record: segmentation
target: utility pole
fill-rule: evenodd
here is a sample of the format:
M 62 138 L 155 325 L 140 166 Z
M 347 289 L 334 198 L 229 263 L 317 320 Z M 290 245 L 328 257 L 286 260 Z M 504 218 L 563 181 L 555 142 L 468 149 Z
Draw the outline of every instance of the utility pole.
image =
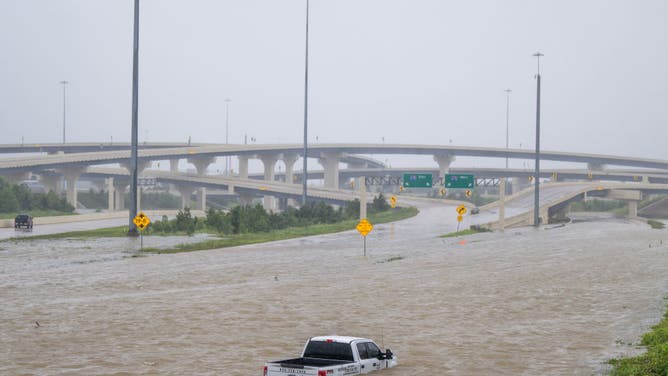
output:
M 533 55 L 537 58 L 537 73 L 536 77 L 537 83 L 537 94 L 536 117 L 536 139 L 535 162 L 534 184 L 535 189 L 534 196 L 534 226 L 537 227 L 540 225 L 539 208 L 540 163 L 540 100 L 541 88 L 540 61 L 540 57 L 544 56 L 542 53 L 538 52 Z
M 229 143 L 229 104 L 232 100 L 228 98 L 225 99 L 226 105 L 226 125 L 225 140 L 227 146 Z M 226 158 L 226 168 L 225 175 L 230 175 L 230 158 L 229 154 Z
M 303 174 L 302 178 L 303 182 L 303 186 L 302 205 L 306 205 L 307 199 L 307 186 L 308 174 L 307 170 L 308 138 L 308 72 L 309 28 L 309 0 L 306 0 L 306 6 L 305 51 L 305 80 L 304 103 L 304 129 L 303 134 L 304 138 L 303 143 Z
M 129 217 L 129 225 L 128 236 L 138 236 L 139 233 L 133 220 L 137 215 L 138 175 L 138 77 L 139 63 L 138 59 L 139 55 L 139 0 L 134 0 L 134 24 L 133 47 L 133 66 L 132 99 L 132 124 L 130 173 L 131 175 L 131 191 Z
M 59 82 L 63 85 L 63 122 L 62 139 L 62 143 L 65 144 L 66 142 L 66 86 L 69 82 L 65 80 Z

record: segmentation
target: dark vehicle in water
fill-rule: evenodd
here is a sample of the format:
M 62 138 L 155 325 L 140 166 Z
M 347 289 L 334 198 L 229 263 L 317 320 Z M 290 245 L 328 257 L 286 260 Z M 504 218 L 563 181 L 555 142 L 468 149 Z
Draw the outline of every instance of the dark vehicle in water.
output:
M 15 229 L 19 229 L 24 228 L 28 230 L 32 230 L 33 226 L 33 217 L 29 215 L 25 214 L 20 214 L 15 217 L 14 223 L 14 227 Z

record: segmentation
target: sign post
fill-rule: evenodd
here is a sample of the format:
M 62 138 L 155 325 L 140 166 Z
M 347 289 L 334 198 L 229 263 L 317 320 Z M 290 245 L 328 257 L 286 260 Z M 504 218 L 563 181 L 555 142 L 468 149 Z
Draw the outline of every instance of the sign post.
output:
M 142 252 L 143 250 L 143 230 L 146 229 L 151 222 L 149 217 L 147 216 L 142 212 L 141 212 L 134 217 L 133 222 L 136 226 L 137 228 L 140 232 L 140 245 Z
M 463 215 L 466 214 L 467 210 L 465 206 L 463 205 L 459 205 L 456 209 L 457 215 L 458 213 L 457 219 L 458 223 L 457 228 L 457 232 L 459 232 L 460 225 L 463 219 Z
M 366 256 L 366 236 L 372 231 L 373 227 L 373 225 L 365 218 L 364 218 L 360 220 L 361 221 L 357 224 L 356 228 L 361 235 L 363 236 L 364 242 L 364 256 Z

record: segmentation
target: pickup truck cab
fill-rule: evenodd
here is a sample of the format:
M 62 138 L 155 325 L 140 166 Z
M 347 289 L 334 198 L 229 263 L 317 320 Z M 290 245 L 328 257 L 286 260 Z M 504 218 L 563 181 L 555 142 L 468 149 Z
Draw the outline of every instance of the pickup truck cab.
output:
M 282 360 L 266 363 L 263 370 L 263 376 L 342 376 L 366 374 L 374 371 L 394 367 L 399 363 L 393 353 L 388 348 L 384 353 L 372 340 L 363 338 L 338 336 L 311 337 L 307 342 L 300 358 Z
M 33 226 L 33 217 L 29 215 L 25 214 L 20 214 L 15 217 L 14 223 L 14 227 L 15 229 L 19 229 L 24 228 L 30 231 L 32 230 Z

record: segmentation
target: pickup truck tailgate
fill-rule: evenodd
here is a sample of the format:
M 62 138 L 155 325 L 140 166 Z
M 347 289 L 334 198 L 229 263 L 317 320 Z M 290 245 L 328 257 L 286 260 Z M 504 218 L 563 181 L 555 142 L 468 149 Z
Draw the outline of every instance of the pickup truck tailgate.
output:
M 318 376 L 317 371 L 318 370 L 311 367 L 303 368 L 292 368 L 287 365 L 285 366 L 276 364 L 268 365 L 267 372 L 267 376 Z

